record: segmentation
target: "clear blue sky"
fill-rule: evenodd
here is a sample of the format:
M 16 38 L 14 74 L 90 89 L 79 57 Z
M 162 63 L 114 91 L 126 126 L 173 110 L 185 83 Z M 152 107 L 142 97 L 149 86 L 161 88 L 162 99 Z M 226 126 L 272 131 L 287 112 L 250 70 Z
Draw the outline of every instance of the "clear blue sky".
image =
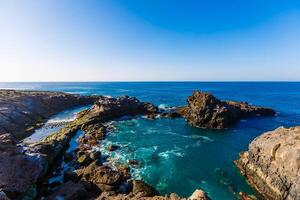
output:
M 185 80 L 189 81 L 272 80 L 300 80 L 300 0 L 276 0 L 183 0 L 179 1 L 171 0 L 54 0 L 0 0 L 0 81 L 114 81 Z

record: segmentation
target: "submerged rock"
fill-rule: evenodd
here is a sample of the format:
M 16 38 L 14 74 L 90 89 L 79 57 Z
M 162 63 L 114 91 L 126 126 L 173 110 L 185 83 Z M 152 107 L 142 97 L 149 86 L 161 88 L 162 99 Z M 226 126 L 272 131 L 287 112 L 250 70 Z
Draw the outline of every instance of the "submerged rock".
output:
M 235 163 L 252 186 L 257 189 L 258 192 L 267 199 L 284 199 L 289 200 L 300 199 L 300 178 L 299 174 L 300 168 L 300 126 L 288 128 L 282 127 L 269 132 L 267 132 L 256 138 L 250 143 L 248 151 L 240 153 L 240 158 Z
M 221 129 L 225 129 L 230 127 L 234 124 L 239 120 L 243 118 L 254 116 L 270 116 L 275 115 L 275 111 L 269 108 L 265 108 L 256 106 L 252 106 L 247 103 L 243 102 L 226 101 L 222 101 L 213 96 L 212 94 L 204 92 L 196 91 L 187 99 L 188 105 L 185 107 L 178 107 L 177 112 L 187 120 L 191 126 L 202 128 Z

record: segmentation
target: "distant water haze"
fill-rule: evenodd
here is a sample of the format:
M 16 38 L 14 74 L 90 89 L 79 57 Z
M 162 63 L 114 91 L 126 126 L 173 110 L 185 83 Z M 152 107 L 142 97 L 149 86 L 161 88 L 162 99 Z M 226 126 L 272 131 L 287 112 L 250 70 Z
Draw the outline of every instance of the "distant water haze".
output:
M 198 81 L 257 80 L 263 81 L 272 80 L 283 80 L 290 81 L 300 80 L 300 2 L 295 0 L 277 1 L 266 0 L 236 1 L 215 0 L 211 1 L 195 0 L 188 1 L 178 0 L 149 1 L 143 0 L 90 1 L 70 0 L 55 1 L 13 0 L 8 1 L 0 0 L 0 81 L 156 81 L 160 80 L 171 81 L 177 80 Z

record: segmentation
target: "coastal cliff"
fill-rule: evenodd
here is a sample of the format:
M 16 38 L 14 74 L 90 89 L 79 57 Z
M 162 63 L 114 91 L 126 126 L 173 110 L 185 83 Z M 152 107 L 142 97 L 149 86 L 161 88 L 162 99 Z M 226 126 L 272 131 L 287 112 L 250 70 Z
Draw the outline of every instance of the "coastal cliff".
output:
M 195 91 L 187 100 L 188 105 L 177 109 L 177 112 L 188 121 L 190 125 L 196 127 L 200 128 L 219 129 L 224 129 L 229 128 L 235 124 L 238 120 L 249 117 L 258 116 L 271 116 L 275 115 L 275 111 L 269 108 L 260 107 L 256 106 L 249 105 L 248 103 L 244 102 L 226 101 L 222 101 L 218 99 L 211 94 L 206 92 Z
M 50 116 L 59 112 L 66 109 L 77 106 L 84 105 L 92 104 L 99 98 L 96 96 L 84 96 L 76 95 L 60 92 L 51 92 L 29 91 L 5 90 L 0 90 L 0 134 L 9 133 L 18 139 L 22 139 L 30 134 L 34 128 L 42 125 Z
M 240 158 L 234 162 L 247 179 L 250 184 L 266 199 L 275 200 L 291 200 L 300 199 L 300 178 L 299 174 L 300 166 L 300 126 L 287 128 L 282 127 L 278 128 L 273 131 L 267 132 L 254 139 L 249 146 L 249 150 L 245 152 L 240 153 Z

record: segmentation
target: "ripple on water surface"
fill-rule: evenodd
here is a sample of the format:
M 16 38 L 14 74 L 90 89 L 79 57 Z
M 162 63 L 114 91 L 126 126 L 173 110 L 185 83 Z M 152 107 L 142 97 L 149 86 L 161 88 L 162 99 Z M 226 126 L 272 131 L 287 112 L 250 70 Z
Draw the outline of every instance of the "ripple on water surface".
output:
M 166 119 L 162 118 L 155 120 L 148 120 L 141 117 L 140 118 L 128 119 L 114 122 L 115 129 L 109 133 L 107 139 L 103 141 L 102 147 L 102 152 L 110 156 L 111 163 L 128 163 L 129 160 L 139 160 L 140 166 L 136 167 L 132 167 L 133 178 L 142 179 L 157 188 L 161 193 L 166 194 L 172 192 L 176 192 L 181 195 L 186 196 L 190 195 L 196 188 L 201 188 L 207 191 L 213 199 L 234 199 L 234 193 L 241 191 L 252 193 L 252 191 L 246 183 L 244 179 L 240 177 L 232 162 L 236 158 L 237 154 L 242 146 L 237 135 L 237 130 L 227 131 L 210 131 L 193 128 L 186 124 L 183 119 Z M 107 147 L 112 144 L 118 144 L 120 148 L 112 152 L 107 151 Z

